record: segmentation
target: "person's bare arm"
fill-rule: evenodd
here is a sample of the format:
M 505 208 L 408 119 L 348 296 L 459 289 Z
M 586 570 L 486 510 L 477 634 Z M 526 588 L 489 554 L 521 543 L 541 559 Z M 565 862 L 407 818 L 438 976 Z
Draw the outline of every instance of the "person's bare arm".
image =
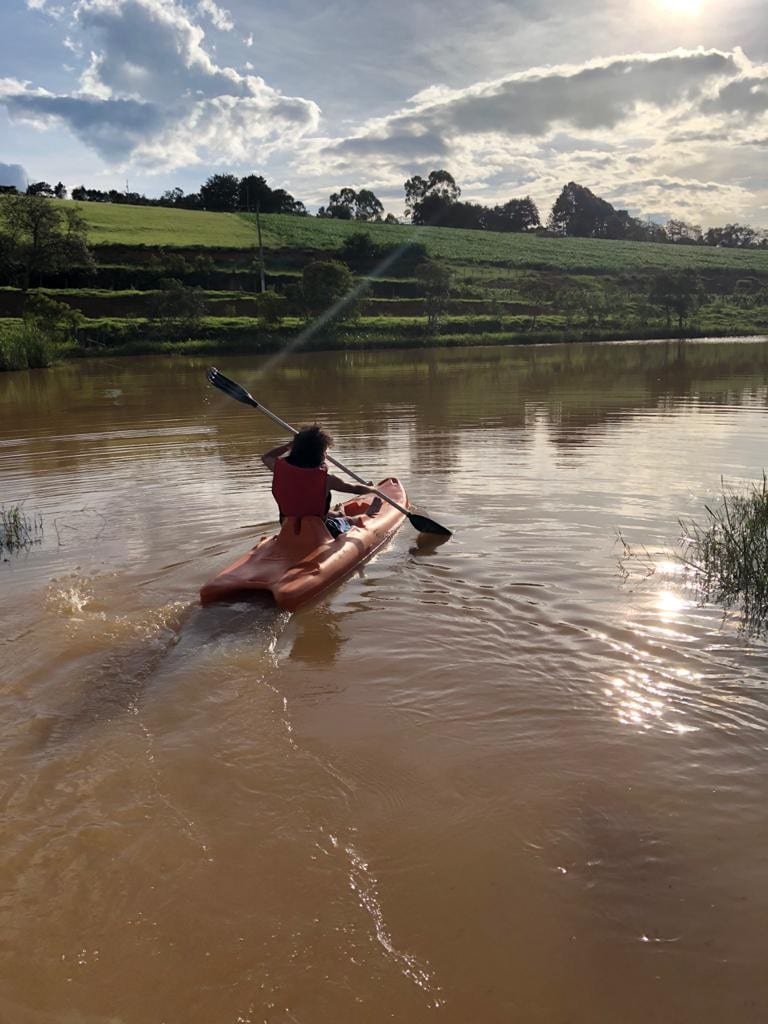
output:
M 327 478 L 328 487 L 332 490 L 344 493 L 360 495 L 370 493 L 373 485 L 359 485 L 350 483 L 334 475 L 329 474 Z
M 278 458 L 284 456 L 290 451 L 292 442 L 288 442 L 276 447 L 261 456 L 262 462 L 270 472 L 274 472 L 274 467 Z

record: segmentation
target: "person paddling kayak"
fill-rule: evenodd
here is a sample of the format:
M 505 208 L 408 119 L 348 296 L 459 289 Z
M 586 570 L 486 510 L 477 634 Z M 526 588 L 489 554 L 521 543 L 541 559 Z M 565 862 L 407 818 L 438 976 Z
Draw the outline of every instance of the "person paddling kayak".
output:
M 314 516 L 323 518 L 330 533 L 335 537 L 349 529 L 349 520 L 342 516 L 329 516 L 332 490 L 357 495 L 370 493 L 371 488 L 350 483 L 330 473 L 325 462 L 326 454 L 334 439 L 317 424 L 301 428 L 291 441 L 276 447 L 262 455 L 262 462 L 273 474 L 272 493 L 278 506 L 280 522 L 287 516 L 293 517 Z M 381 506 L 381 501 L 377 496 L 370 506 L 367 514 L 374 516 Z

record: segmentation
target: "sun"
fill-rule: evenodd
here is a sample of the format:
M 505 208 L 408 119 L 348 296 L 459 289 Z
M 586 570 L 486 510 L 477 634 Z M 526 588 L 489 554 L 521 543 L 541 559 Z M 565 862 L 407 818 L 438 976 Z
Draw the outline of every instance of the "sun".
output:
M 700 14 L 704 5 L 704 0 L 656 0 L 658 7 L 669 15 L 673 16 L 694 17 Z

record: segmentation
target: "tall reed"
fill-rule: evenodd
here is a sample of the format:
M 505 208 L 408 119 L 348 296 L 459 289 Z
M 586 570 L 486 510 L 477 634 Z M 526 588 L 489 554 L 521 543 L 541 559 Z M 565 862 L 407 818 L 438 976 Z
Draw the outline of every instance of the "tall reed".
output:
M 60 352 L 60 345 L 43 331 L 31 324 L 23 323 L 6 327 L 0 331 L 0 370 L 18 370 L 48 367 L 55 361 Z
M 682 560 L 694 573 L 695 582 L 703 600 L 729 608 L 741 608 L 745 628 L 751 632 L 760 632 L 768 626 L 768 483 L 764 470 L 761 483 L 752 484 L 746 495 L 724 490 L 719 502 L 715 507 L 705 506 L 706 523 L 702 525 L 694 521 L 680 523 L 684 533 Z
M 42 518 L 39 514 L 31 515 L 24 513 L 20 506 L 14 505 L 9 508 L 0 507 L 0 557 L 4 552 L 13 553 L 26 549 L 33 545 L 41 542 L 43 535 L 43 525 Z

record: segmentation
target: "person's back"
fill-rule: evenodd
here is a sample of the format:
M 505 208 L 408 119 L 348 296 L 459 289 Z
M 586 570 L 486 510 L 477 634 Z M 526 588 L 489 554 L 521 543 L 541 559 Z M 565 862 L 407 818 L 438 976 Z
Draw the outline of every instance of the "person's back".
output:
M 273 474 L 272 493 L 278 506 L 281 522 L 285 516 L 300 518 L 307 516 L 318 516 L 325 520 L 331 504 L 331 489 L 351 494 L 369 494 L 369 488 L 349 483 L 329 473 L 325 461 L 326 453 L 333 440 L 318 424 L 300 429 L 291 442 L 273 449 L 262 456 L 262 461 Z M 325 522 L 333 536 L 343 531 L 343 525 L 335 519 Z M 380 502 L 377 498 L 370 514 L 374 514 Z
M 325 517 L 330 505 L 330 491 L 328 485 L 328 472 L 325 466 L 311 467 L 295 466 L 288 457 L 276 459 L 273 472 L 272 493 L 277 503 L 281 519 L 286 516 L 296 517 L 311 516 Z

